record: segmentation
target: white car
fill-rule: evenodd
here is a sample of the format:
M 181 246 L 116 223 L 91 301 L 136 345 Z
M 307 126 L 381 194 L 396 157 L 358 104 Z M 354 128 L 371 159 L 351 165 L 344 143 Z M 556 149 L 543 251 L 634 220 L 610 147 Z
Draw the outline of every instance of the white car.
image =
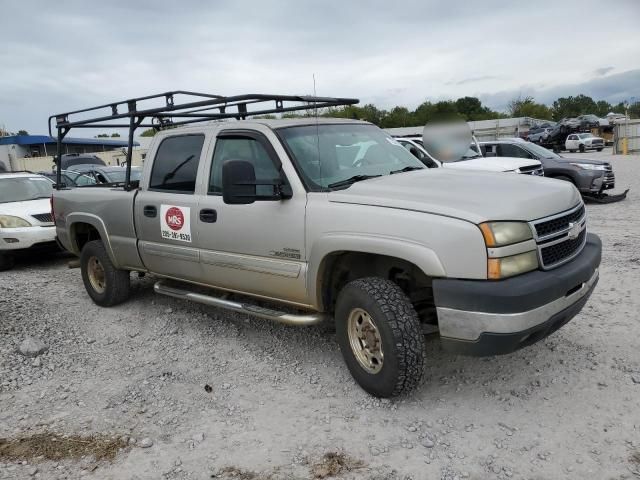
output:
M 475 143 L 471 145 L 468 152 L 459 160 L 451 162 L 441 162 L 430 156 L 423 146 L 420 138 L 407 137 L 396 138 L 394 139 L 413 154 L 429 167 L 438 167 L 460 169 L 500 172 L 510 172 L 543 176 L 543 169 L 540 161 L 529 159 L 505 157 L 483 157 Z
M 12 268 L 14 263 L 14 254 L 20 251 L 41 247 L 55 247 L 56 232 L 52 214 L 50 200 L 52 193 L 52 182 L 44 176 L 28 173 L 0 173 L 0 271 Z
M 604 147 L 605 143 L 603 138 L 595 136 L 590 133 L 577 133 L 568 135 L 565 144 L 565 149 L 571 152 L 579 151 L 583 152 L 587 150 L 593 150 L 602 151 Z

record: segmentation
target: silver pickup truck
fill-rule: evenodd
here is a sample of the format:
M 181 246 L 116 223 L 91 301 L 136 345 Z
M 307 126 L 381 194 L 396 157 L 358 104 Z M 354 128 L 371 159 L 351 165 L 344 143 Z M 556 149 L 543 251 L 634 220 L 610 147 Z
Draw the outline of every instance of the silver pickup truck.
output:
M 306 118 L 220 122 L 164 129 L 155 134 L 139 183 L 131 188 L 98 186 L 55 190 L 52 202 L 58 237 L 63 246 L 80 257 L 82 279 L 92 301 L 106 307 L 125 301 L 130 294 L 130 272 L 144 272 L 157 277 L 156 292 L 294 325 L 332 322 L 346 365 L 360 386 L 375 396 L 388 397 L 407 392 L 421 382 L 425 360 L 425 333 L 438 333 L 444 348 L 467 355 L 505 354 L 534 343 L 560 328 L 582 309 L 598 281 L 601 241 L 587 230 L 586 211 L 579 192 L 567 182 L 533 176 L 427 168 L 382 130 L 366 122 L 342 119 Z

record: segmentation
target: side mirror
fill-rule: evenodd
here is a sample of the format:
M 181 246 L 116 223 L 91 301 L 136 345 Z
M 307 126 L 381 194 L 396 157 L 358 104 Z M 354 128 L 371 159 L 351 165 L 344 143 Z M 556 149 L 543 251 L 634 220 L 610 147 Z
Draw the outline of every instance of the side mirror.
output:
M 222 190 L 224 203 L 229 204 L 250 204 L 255 202 L 256 198 L 256 184 L 255 169 L 252 163 L 244 160 L 228 160 L 222 164 Z

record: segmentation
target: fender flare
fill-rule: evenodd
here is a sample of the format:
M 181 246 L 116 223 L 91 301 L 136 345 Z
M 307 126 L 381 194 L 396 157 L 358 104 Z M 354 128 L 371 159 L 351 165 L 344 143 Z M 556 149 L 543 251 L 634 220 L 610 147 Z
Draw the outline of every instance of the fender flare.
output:
M 90 225 L 95 228 L 98 232 L 111 261 L 116 268 L 119 266 L 110 241 L 106 226 L 101 218 L 93 214 L 87 213 L 80 212 L 69 214 L 66 219 L 67 229 L 67 233 L 70 245 L 73 253 L 79 256 L 81 252 L 77 247 L 74 232 L 74 225 L 80 223 L 85 223 Z
M 333 233 L 324 236 L 313 244 L 309 257 L 309 269 L 307 273 L 307 287 L 309 294 L 309 299 L 318 310 L 323 308 L 321 285 L 326 261 L 329 255 L 341 252 L 355 252 L 382 255 L 401 259 L 414 265 L 422 270 L 428 277 L 446 277 L 446 272 L 437 254 L 425 245 L 409 240 L 401 238 L 369 234 L 365 235 L 349 233 Z

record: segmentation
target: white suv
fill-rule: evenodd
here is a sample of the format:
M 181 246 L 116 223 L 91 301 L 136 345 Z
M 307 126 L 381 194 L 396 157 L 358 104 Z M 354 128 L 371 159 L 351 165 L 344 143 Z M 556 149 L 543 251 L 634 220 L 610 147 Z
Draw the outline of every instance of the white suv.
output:
M 421 139 L 417 137 L 399 137 L 394 139 L 430 168 L 438 167 L 471 170 L 519 173 L 542 176 L 544 175 L 542 164 L 538 160 L 521 158 L 491 157 L 484 157 L 480 151 L 479 147 L 474 140 L 467 153 L 458 160 L 451 162 L 441 162 L 435 159 L 428 153 L 424 147 Z
M 52 182 L 44 176 L 28 173 L 0 173 L 0 271 L 12 268 L 14 261 L 14 254 L 22 250 L 40 247 L 55 247 L 55 227 L 51 213 L 50 198 L 52 194 Z

